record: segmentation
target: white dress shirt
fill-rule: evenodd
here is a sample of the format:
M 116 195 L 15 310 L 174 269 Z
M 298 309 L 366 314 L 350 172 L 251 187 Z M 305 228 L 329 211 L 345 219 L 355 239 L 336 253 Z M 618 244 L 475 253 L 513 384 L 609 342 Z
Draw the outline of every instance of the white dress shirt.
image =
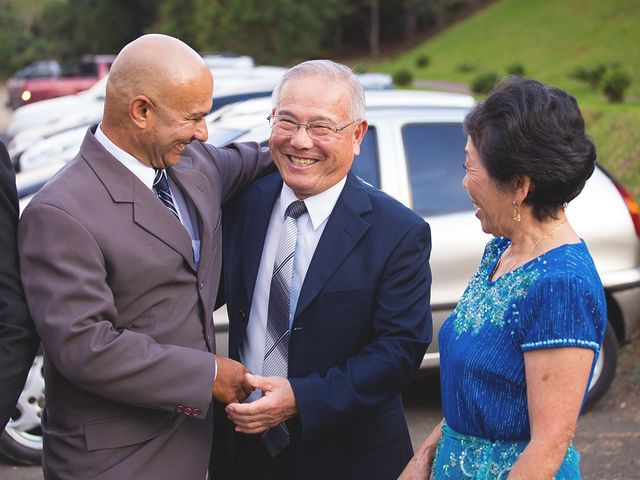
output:
M 246 333 L 240 351 L 241 362 L 252 372 L 258 374 L 262 373 L 265 349 L 265 337 L 270 289 L 275 259 L 287 207 L 297 199 L 292 189 L 284 183 L 281 192 L 273 207 L 266 235 L 256 281 Z M 346 176 L 332 187 L 316 195 L 309 197 L 304 200 L 308 212 L 297 218 L 298 234 L 294 258 L 289 321 L 290 327 L 295 312 L 299 294 L 312 259 L 329 217 L 346 183 Z M 261 390 L 256 390 L 246 399 L 247 403 L 263 396 Z

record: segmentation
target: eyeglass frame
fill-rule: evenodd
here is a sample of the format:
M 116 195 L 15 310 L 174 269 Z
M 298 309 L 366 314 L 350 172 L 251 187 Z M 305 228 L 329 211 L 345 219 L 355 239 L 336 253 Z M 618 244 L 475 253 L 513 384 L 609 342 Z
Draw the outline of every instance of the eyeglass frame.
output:
M 299 130 L 303 125 L 309 138 L 314 138 L 309 135 L 310 124 L 315 122 L 299 122 L 292 119 L 287 119 L 291 124 L 295 124 L 296 127 L 294 131 L 292 131 L 290 135 L 286 135 L 293 137 Z M 334 134 L 338 134 L 348 127 L 360 121 L 362 119 L 356 119 L 346 124 L 341 127 L 337 127 L 329 123 L 323 124 L 322 127 L 328 127 Z M 270 125 L 271 129 L 273 129 L 280 115 L 271 114 L 266 118 Z M 270 123 L 273 118 L 275 120 L 274 124 Z M 280 134 L 285 135 L 287 134 Z

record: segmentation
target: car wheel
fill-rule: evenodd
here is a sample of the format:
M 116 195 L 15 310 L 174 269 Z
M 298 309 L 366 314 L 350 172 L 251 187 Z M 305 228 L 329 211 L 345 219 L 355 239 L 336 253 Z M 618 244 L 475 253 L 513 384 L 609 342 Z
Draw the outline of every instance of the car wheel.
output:
M 608 390 L 615 376 L 617 364 L 617 356 L 618 342 L 614 330 L 608 322 L 605 336 L 589 387 L 587 398 L 583 410 L 586 411 L 595 405 L 596 402 L 601 399 Z
M 15 411 L 0 438 L 0 453 L 14 461 L 23 464 L 40 464 L 42 453 L 42 433 L 40 424 L 45 402 L 44 395 L 43 356 L 37 355 L 29 373 L 23 390 L 19 398 Z

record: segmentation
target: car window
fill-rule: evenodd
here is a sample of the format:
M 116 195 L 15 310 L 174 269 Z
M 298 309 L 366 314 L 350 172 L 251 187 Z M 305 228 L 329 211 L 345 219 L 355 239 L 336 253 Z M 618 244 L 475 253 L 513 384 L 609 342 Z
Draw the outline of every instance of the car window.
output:
M 354 160 L 351 171 L 357 176 L 376 188 L 380 188 L 378 161 L 379 156 L 377 146 L 377 133 L 374 127 L 370 126 L 363 139 L 360 149 L 360 154 L 354 158 Z
M 465 160 L 464 151 L 466 139 L 461 123 L 427 123 L 423 124 L 407 124 L 402 129 L 403 142 L 405 149 L 412 193 L 413 209 L 416 213 L 425 216 L 465 211 L 472 209 L 472 205 L 466 192 L 461 184 L 464 174 L 463 164 Z
M 36 62 L 18 71 L 15 76 L 18 78 L 35 78 L 52 77 L 56 76 L 60 74 L 60 67 L 57 62 L 47 61 L 40 62 Z
M 272 90 L 265 90 L 263 91 L 259 91 L 219 96 L 217 97 L 214 92 L 212 108 L 211 107 L 210 113 L 211 113 L 225 106 L 230 104 L 248 100 L 255 98 L 259 98 L 271 96 Z

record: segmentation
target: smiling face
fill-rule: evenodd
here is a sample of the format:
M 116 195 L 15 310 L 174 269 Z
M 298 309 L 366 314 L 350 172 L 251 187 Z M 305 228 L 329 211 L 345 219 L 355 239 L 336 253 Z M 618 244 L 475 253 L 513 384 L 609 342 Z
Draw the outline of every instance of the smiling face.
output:
M 513 213 L 513 194 L 500 187 L 490 176 L 470 136 L 468 136 L 465 152 L 465 168 L 466 172 L 462 182 L 463 186 L 467 191 L 476 209 L 475 215 L 481 221 L 481 227 L 484 232 L 498 236 L 505 236 L 509 238 L 514 222 L 512 217 Z
M 176 165 L 187 144 L 195 140 L 206 141 L 208 137 L 208 132 L 205 120 L 205 116 L 209 113 L 212 103 L 212 91 L 213 87 L 211 75 L 205 68 L 196 80 L 186 85 L 181 85 L 164 98 L 150 99 L 150 118 L 146 138 L 146 155 L 150 165 L 160 169 Z
M 298 198 L 302 199 L 321 193 L 339 182 L 350 170 L 354 156 L 359 154 L 361 142 L 367 128 L 367 122 L 361 119 L 337 133 L 333 133 L 320 140 L 312 140 L 303 125 L 291 136 L 281 134 L 272 129 L 269 144 L 273 159 L 285 182 L 295 193 Z M 357 119 L 351 118 L 352 100 L 346 84 L 334 83 L 328 86 L 326 81 L 320 78 L 307 76 L 302 78 L 291 78 L 282 87 L 277 105 L 272 113 L 295 122 L 307 123 L 318 122 L 328 123 L 336 127 L 341 127 Z

